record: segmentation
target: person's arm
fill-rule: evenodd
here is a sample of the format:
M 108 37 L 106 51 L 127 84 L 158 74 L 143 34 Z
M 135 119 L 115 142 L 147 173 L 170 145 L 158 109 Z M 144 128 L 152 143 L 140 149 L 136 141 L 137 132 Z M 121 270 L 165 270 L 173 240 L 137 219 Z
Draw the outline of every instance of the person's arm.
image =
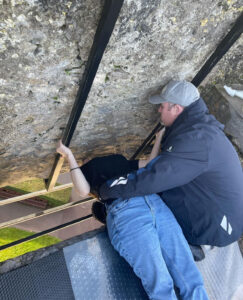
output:
M 87 196 L 90 192 L 90 186 L 85 177 L 81 171 L 71 150 L 67 147 L 62 144 L 61 140 L 60 140 L 57 147 L 56 151 L 68 160 L 69 164 L 72 181 L 76 190 L 81 197 L 83 197 Z
M 148 159 L 140 159 L 138 164 L 139 168 L 143 168 L 144 167 L 153 159 L 158 156 L 160 149 L 160 147 L 161 141 L 164 135 L 165 131 L 165 127 L 159 131 L 156 135 L 156 137 L 152 150 Z
M 208 166 L 208 152 L 203 139 L 199 141 L 192 143 L 195 140 L 191 139 L 187 143 L 173 142 L 173 151 L 165 151 L 151 161 L 146 167 L 141 169 L 126 176 L 110 180 L 102 185 L 99 190 L 99 196 L 102 202 L 110 198 L 118 198 L 127 199 L 132 197 L 141 196 L 162 192 L 177 187 L 184 185 L 194 180 L 198 176 L 207 170 Z

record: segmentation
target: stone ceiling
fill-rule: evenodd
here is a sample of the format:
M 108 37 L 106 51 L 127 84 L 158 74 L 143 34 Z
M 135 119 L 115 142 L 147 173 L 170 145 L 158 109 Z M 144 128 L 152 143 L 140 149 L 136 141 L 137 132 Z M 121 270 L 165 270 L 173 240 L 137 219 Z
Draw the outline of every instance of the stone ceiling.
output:
M 154 92 L 164 85 L 170 78 L 191 80 L 231 27 L 242 11 L 241 0 L 168 1 L 162 0 L 125 0 L 121 12 L 99 68 L 82 115 L 70 146 L 78 159 L 113 153 L 121 153 L 128 157 L 132 154 L 152 129 L 158 120 L 156 109 L 147 102 L 148 94 Z M 79 81 L 83 73 L 104 2 L 95 0 L 78 1 L 54 0 L 0 0 L 0 87 L 0 120 L 1 124 L 0 147 L 1 186 L 35 177 L 47 178 L 53 163 L 56 142 L 61 136 L 68 119 L 77 91 Z M 202 86 L 202 92 L 209 89 L 217 83 L 243 83 L 243 67 L 241 58 L 243 45 L 241 37 L 205 81 Z

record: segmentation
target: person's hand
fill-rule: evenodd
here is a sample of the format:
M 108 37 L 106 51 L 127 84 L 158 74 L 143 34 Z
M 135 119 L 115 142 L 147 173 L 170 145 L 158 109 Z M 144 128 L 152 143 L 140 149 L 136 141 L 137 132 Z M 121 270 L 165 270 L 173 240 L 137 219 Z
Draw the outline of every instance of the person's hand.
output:
M 67 158 L 68 158 L 70 154 L 72 154 L 71 150 L 67 147 L 63 145 L 61 140 L 59 140 L 58 143 L 56 150 L 57 153 L 61 154 L 62 157 Z
M 161 141 L 164 135 L 165 131 L 165 127 L 164 126 L 161 130 L 156 133 L 156 140 L 160 140 Z

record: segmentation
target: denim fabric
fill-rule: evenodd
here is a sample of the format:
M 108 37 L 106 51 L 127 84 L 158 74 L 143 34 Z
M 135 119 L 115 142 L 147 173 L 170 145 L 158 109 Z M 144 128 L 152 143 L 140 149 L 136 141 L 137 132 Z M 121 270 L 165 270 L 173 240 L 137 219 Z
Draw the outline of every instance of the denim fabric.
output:
M 204 300 L 208 299 L 203 284 L 202 278 L 195 264 L 187 242 L 174 216 L 158 195 L 153 194 L 146 196 L 133 198 L 125 200 L 116 199 L 111 205 L 107 205 L 107 223 L 108 233 L 112 244 L 119 253 L 131 266 L 136 274 L 141 280 L 144 287 L 150 299 L 158 300 L 156 299 L 164 300 L 177 299 L 174 290 L 174 284 L 180 289 L 180 295 L 183 300 Z

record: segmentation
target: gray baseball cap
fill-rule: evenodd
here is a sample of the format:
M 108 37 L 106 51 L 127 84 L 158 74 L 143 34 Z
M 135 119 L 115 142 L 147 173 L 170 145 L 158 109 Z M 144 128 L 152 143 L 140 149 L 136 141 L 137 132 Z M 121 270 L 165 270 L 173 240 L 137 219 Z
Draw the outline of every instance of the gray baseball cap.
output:
M 178 81 L 172 80 L 162 89 L 161 93 L 150 97 L 149 102 L 153 104 L 160 104 L 164 102 L 168 102 L 176 104 L 178 104 L 185 107 L 188 106 L 200 98 L 200 94 L 197 88 L 191 83 L 183 80 L 184 81 Z

